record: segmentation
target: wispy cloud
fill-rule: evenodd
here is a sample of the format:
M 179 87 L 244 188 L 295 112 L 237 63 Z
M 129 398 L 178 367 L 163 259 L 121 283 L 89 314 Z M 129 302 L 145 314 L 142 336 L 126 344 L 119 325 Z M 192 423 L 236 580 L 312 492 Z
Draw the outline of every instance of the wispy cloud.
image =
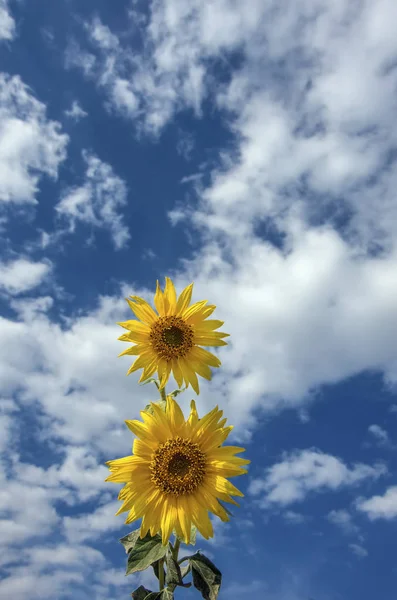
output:
M 88 114 L 80 105 L 78 101 L 74 100 L 71 105 L 70 109 L 65 110 L 64 113 L 66 116 L 72 119 L 77 122 L 88 115 Z
M 0 0 L 0 40 L 12 40 L 15 35 L 15 22 L 11 14 L 9 9 L 7 0 Z
M 84 151 L 83 156 L 86 166 L 85 180 L 84 184 L 67 190 L 55 208 L 58 214 L 69 223 L 69 233 L 73 233 L 78 223 L 82 223 L 97 228 L 102 228 L 108 230 L 112 238 L 116 250 L 125 247 L 130 237 L 128 229 L 124 224 L 123 216 L 118 211 L 127 204 L 128 189 L 124 181 L 116 175 L 110 165 L 102 161 L 96 156 Z

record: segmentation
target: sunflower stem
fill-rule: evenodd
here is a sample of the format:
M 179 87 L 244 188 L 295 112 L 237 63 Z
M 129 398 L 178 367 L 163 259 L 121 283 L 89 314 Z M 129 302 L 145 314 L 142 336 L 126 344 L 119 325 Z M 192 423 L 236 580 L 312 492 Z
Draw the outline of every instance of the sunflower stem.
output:
M 166 391 L 164 386 L 160 391 L 161 398 L 165 403 L 166 399 Z
M 164 558 L 163 558 L 159 560 L 159 589 L 161 592 L 164 588 L 165 577 L 164 566 Z
M 178 558 L 179 551 L 181 542 L 179 538 L 176 537 L 174 546 L 172 551 L 174 560 L 177 562 Z

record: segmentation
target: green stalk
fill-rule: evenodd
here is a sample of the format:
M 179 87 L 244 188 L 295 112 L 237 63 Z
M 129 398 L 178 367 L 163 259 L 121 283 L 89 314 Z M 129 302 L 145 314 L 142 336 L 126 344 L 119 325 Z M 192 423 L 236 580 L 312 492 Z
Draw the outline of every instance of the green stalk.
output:
M 164 386 L 160 391 L 161 399 L 164 401 L 166 401 L 166 391 Z
M 181 542 L 179 538 L 176 537 L 175 543 L 172 551 L 173 557 L 176 562 L 178 561 L 178 556 Z
M 159 589 L 161 592 L 164 588 L 165 581 L 164 564 L 164 558 L 163 558 L 159 560 Z

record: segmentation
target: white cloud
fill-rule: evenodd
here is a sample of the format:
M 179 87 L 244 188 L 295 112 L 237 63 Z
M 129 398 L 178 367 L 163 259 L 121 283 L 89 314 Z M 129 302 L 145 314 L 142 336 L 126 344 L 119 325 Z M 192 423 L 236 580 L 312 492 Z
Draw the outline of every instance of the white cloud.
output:
M 333 456 L 325 454 L 317 450 L 301 450 L 290 454 L 286 454 L 282 462 L 278 463 L 267 469 L 264 478 L 252 479 L 249 486 L 249 492 L 252 496 L 259 497 L 259 504 L 263 509 L 278 505 L 285 506 L 304 500 L 311 492 L 319 492 L 328 490 L 335 491 L 348 486 L 353 486 L 367 479 L 377 479 L 386 472 L 385 466 L 381 465 L 370 466 L 363 464 L 357 464 L 350 468 L 339 459 Z
M 348 534 L 358 534 L 359 530 L 358 526 L 354 524 L 351 514 L 347 510 L 343 509 L 333 510 L 327 515 L 328 520 L 332 523 L 341 528 L 344 533 Z
M 34 97 L 29 89 L 18 76 L 11 77 L 5 73 L 0 73 L 0 201 L 33 204 L 37 202 L 35 197 L 38 191 L 38 184 L 42 175 L 47 175 L 56 180 L 59 165 L 66 157 L 67 135 L 60 133 L 60 124 L 46 119 L 46 107 Z
M 20 258 L 6 263 L 0 263 L 0 289 L 12 295 L 17 295 L 28 291 L 35 288 L 44 281 L 51 271 L 52 267 L 51 263 L 47 262 L 34 262 L 24 258 Z
M 93 227 L 107 229 L 111 236 L 116 250 L 123 248 L 127 243 L 130 237 L 128 229 L 123 222 L 123 216 L 118 212 L 127 202 L 127 187 L 124 181 L 114 173 L 112 167 L 95 156 L 86 152 L 82 152 L 86 167 L 85 183 L 81 186 L 68 189 L 55 208 L 59 214 L 69 222 L 69 232 L 74 232 L 78 222 L 84 223 Z
M 371 424 L 368 428 L 369 433 L 377 440 L 379 444 L 387 444 L 389 441 L 389 437 L 387 431 L 385 430 L 380 426 L 376 424 Z
M 307 520 L 307 516 L 306 518 L 303 514 L 293 511 L 289 510 L 284 512 L 283 515 L 284 520 L 291 524 L 295 525 L 305 523 Z
M 268 409 L 305 404 L 319 385 L 336 382 L 371 368 L 382 371 L 388 384 L 397 383 L 397 343 L 388 324 L 396 317 L 397 276 L 395 272 L 397 228 L 394 169 L 385 165 L 386 156 L 391 155 L 397 138 L 394 85 L 397 72 L 390 68 L 397 46 L 388 15 L 396 13 L 393 0 L 352 4 L 344 0 L 331 4 L 321 0 L 298 3 L 289 1 L 281 11 L 277 2 L 254 2 L 248 15 L 243 5 L 227 0 L 213 0 L 210 7 L 198 0 L 153 2 L 150 14 L 139 21 L 145 42 L 141 55 L 135 55 L 125 41 L 127 37 L 112 31 L 97 19 L 85 27 L 97 56 L 91 75 L 107 92 L 108 102 L 118 109 L 111 97 L 118 85 L 132 97 L 125 103 L 131 116 L 151 132 L 158 132 L 178 111 L 193 107 L 199 116 L 204 97 L 215 101 L 235 139 L 229 151 L 221 150 L 218 167 L 212 170 L 209 184 L 189 178 L 199 200 L 193 207 L 180 204 L 169 214 L 176 226 L 185 218 L 202 233 L 202 249 L 178 280 L 181 285 L 194 278 L 197 290 L 215 301 L 232 335 L 231 344 L 220 352 L 225 366 L 205 392 L 228 403 L 235 418 L 247 425 L 251 408 L 259 404 Z M 204 68 L 198 93 L 189 96 L 183 83 Z M 213 67 L 219 59 L 227 73 L 226 83 L 219 82 Z M 240 51 L 239 69 L 232 69 L 229 52 Z M 377 257 L 367 253 L 379 243 L 383 250 Z M 278 238 L 279 248 L 264 238 Z M 244 392 L 248 404 L 240 402 Z M 359 67 L 368 63 L 367 73 Z
M 15 33 L 15 22 L 9 11 L 8 4 L 7 0 L 0 0 L 0 40 L 13 40 Z
M 366 513 L 370 520 L 384 519 L 389 520 L 393 519 L 397 517 L 397 486 L 393 486 L 388 488 L 383 496 L 376 495 L 366 500 L 360 499 L 357 503 L 357 509 L 362 512 Z
M 78 101 L 77 102 L 76 100 L 72 102 L 71 108 L 64 111 L 64 114 L 68 117 L 76 121 L 76 122 L 89 115 L 88 114 L 87 112 L 83 110 Z
M 119 531 L 124 521 L 114 515 L 120 507 L 120 503 L 116 500 L 102 506 L 88 514 L 80 514 L 76 517 L 64 517 L 63 522 L 64 533 L 67 539 L 73 544 L 85 541 L 94 540 L 104 534 L 114 531 Z
M 361 545 L 352 543 L 348 545 L 351 550 L 356 556 L 360 558 L 364 558 L 368 556 L 368 551 Z

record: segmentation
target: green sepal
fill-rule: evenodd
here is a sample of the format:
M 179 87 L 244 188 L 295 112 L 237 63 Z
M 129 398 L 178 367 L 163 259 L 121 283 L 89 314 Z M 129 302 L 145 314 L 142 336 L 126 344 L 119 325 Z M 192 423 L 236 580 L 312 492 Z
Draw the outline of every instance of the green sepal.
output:
M 154 382 L 158 390 L 159 388 L 159 383 L 157 379 L 155 378 L 149 378 L 149 379 L 142 383 L 140 383 L 140 386 L 143 386 L 150 383 Z
M 221 585 L 222 575 L 216 566 L 204 555 L 198 552 L 196 554 L 189 557 L 189 561 L 192 571 L 193 583 L 196 588 L 201 592 L 202 596 L 205 600 L 216 600 L 218 596 Z
M 170 394 L 166 394 L 175 398 L 177 396 L 187 390 L 187 385 L 185 388 L 181 389 L 177 389 L 172 392 Z
M 165 412 L 166 408 L 166 401 L 162 400 L 157 400 L 159 401 L 154 401 L 153 404 L 155 404 L 160 407 L 163 412 Z M 154 414 L 154 411 L 152 407 L 152 403 L 146 405 L 144 411 L 145 412 L 147 412 L 152 415 Z
M 193 547 L 196 543 L 196 538 L 197 530 L 196 526 L 192 524 L 191 526 L 191 530 L 190 539 L 189 545 L 193 545 Z
M 126 575 L 139 571 L 145 570 L 147 568 L 155 562 L 164 557 L 168 548 L 162 545 L 162 538 L 157 534 L 153 537 L 149 534 L 142 539 L 139 536 L 139 529 L 129 534 L 120 540 L 126 549 L 128 554 Z

